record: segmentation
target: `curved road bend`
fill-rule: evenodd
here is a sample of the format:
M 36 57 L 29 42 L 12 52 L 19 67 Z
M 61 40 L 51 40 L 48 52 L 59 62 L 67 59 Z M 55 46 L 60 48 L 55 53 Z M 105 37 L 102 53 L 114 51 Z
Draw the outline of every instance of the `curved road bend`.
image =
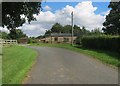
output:
M 31 70 L 29 74 L 30 77 L 26 80 L 25 79 L 25 84 L 117 84 L 118 82 L 118 74 L 117 70 L 111 68 L 99 62 L 92 58 L 86 56 L 79 53 L 64 49 L 59 48 L 41 47 L 36 47 L 32 46 L 29 48 L 31 48 L 38 51 L 39 52 L 39 56 L 36 63 Z

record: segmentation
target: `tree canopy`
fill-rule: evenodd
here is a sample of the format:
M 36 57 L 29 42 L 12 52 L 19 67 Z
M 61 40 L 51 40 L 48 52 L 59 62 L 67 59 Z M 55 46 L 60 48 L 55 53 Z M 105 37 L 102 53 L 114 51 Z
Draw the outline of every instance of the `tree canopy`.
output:
M 0 38 L 4 39 L 8 39 L 8 34 L 5 32 L 0 32 Z
M 103 34 L 100 29 L 101 28 L 96 28 L 92 30 L 90 34 L 93 35 L 97 35 L 95 36 Z
M 27 37 L 26 34 L 24 34 L 22 30 L 18 29 L 12 29 L 11 28 L 10 33 L 2 32 L 0 32 L 0 38 L 5 39 L 19 39 L 25 37 Z
M 34 16 L 32 15 L 36 14 L 40 14 L 39 13 L 41 6 L 41 2 L 2 2 L 2 27 L 6 27 L 5 26 L 10 30 L 13 29 L 17 29 L 15 28 L 21 26 L 27 21 L 29 24 L 33 19 L 33 21 L 36 20 Z M 23 15 L 25 17 L 20 17 Z
M 45 35 L 45 36 L 49 36 L 51 33 L 51 31 L 50 30 L 46 30 Z
M 65 25 L 62 29 L 62 31 L 60 32 L 65 33 L 71 33 L 72 31 L 72 26 L 70 25 Z
M 72 26 L 71 25 L 67 25 L 63 26 L 61 24 L 57 23 L 56 23 L 52 26 L 51 31 L 49 30 L 47 30 L 45 34 L 56 33 L 61 33 L 59 32 L 64 33 L 71 33 L 72 31 Z M 80 27 L 79 27 L 76 25 L 75 24 L 73 28 L 74 30 L 74 34 L 77 35 L 79 34 L 81 30 Z
M 58 33 L 60 33 L 62 30 L 63 26 L 61 24 L 57 23 L 56 23 L 52 26 L 51 31 L 51 32 Z
M 111 8 L 110 13 L 106 16 L 106 20 L 103 24 L 104 26 L 103 30 L 106 34 L 110 34 L 114 35 L 119 34 L 120 36 L 120 1 L 118 2 L 110 2 L 109 6 L 107 7 Z
M 24 34 L 22 30 L 18 29 L 11 29 L 9 34 L 8 34 L 10 39 L 18 39 L 23 37 L 27 37 L 26 34 Z
M 46 30 L 44 37 L 45 36 L 50 36 L 51 33 L 72 33 L 72 26 L 71 25 L 67 25 L 63 26 L 61 24 L 57 23 L 56 23 L 52 26 L 51 30 Z M 82 28 L 78 27 L 80 26 L 74 25 L 73 29 L 74 35 L 79 36 L 85 35 L 90 33 L 90 31 L 86 30 L 84 26 Z

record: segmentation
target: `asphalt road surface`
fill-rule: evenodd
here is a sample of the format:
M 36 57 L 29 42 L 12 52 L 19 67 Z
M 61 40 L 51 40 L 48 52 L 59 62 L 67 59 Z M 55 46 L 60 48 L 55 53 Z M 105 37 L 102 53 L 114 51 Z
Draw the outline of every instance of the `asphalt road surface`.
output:
M 31 70 L 28 76 L 29 76 L 25 81 L 24 83 L 27 84 L 117 84 L 118 82 L 118 72 L 117 70 L 107 66 L 96 60 L 90 57 L 83 55 L 79 53 L 64 49 L 59 48 L 41 47 L 35 47 L 31 46 L 30 48 L 31 48 L 38 51 L 39 55 L 37 59 L 37 61 Z

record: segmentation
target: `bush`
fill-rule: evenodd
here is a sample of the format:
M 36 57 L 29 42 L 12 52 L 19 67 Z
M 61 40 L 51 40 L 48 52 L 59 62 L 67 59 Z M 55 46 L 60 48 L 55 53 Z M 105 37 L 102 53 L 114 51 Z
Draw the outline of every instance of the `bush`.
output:
M 76 44 L 80 45 L 81 43 L 81 37 L 77 37 L 75 41 Z
M 33 43 L 37 43 L 39 42 L 35 39 L 29 38 L 28 40 L 28 44 Z
M 120 52 L 120 36 L 113 36 L 107 35 L 103 35 L 101 36 L 88 36 L 84 37 L 81 39 L 82 45 L 82 46 L 87 48 L 98 49 L 107 50 Z

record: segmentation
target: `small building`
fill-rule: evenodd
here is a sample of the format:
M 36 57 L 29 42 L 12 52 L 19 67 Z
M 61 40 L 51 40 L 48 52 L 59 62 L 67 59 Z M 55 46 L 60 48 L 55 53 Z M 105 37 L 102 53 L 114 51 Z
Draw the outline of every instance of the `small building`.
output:
M 48 43 L 71 43 L 72 41 L 72 37 L 70 33 L 52 33 L 51 35 L 46 37 L 42 39 L 41 38 L 41 42 Z M 78 36 L 73 36 L 73 41 L 75 41 L 77 37 Z
M 20 38 L 18 41 L 18 43 L 23 44 L 27 44 L 28 42 L 28 37 L 22 37 L 24 38 Z

